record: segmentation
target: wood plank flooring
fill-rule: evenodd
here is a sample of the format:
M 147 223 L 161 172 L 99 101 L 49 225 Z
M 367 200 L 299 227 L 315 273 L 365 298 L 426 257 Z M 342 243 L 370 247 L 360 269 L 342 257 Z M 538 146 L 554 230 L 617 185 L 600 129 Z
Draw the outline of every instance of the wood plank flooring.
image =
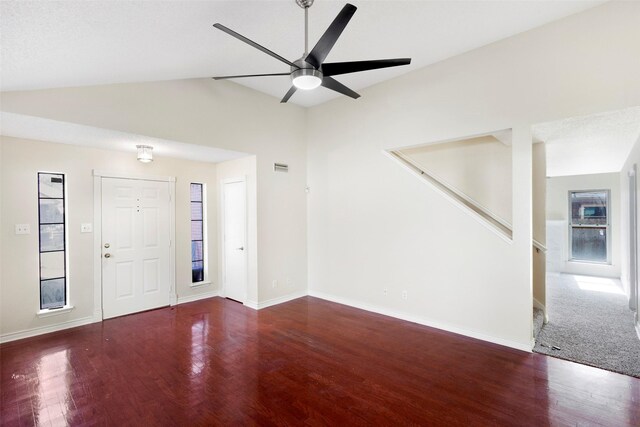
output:
M 226 425 L 373 425 L 516 426 L 573 425 L 640 426 L 640 380 L 538 354 L 527 353 L 309 297 L 257 311 L 220 297 L 105 321 L 100 323 L 0 345 L 1 426 L 39 425 Z

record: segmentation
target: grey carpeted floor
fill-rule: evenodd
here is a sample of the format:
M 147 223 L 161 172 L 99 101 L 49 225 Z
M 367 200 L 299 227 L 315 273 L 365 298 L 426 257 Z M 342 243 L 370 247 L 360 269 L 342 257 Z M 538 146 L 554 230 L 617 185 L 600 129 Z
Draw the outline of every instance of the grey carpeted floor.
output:
M 640 340 L 637 335 L 633 324 L 634 314 L 628 308 L 628 303 L 618 280 L 561 274 L 548 274 L 547 279 L 547 306 L 549 321 L 538 334 L 534 351 L 628 375 L 640 377 Z

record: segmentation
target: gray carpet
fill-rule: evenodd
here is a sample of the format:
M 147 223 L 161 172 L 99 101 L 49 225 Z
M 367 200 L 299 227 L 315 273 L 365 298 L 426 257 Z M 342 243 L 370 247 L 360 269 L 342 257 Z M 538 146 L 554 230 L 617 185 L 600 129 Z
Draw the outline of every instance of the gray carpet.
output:
M 542 310 L 537 308 L 533 308 L 533 335 L 536 339 L 538 335 L 544 325 L 544 314 Z
M 622 293 L 619 280 L 594 278 L 561 274 L 548 274 L 547 279 L 547 306 L 549 321 L 538 334 L 534 351 L 569 360 L 640 378 L 640 340 L 637 335 L 633 323 L 634 315 L 628 308 L 627 298 Z

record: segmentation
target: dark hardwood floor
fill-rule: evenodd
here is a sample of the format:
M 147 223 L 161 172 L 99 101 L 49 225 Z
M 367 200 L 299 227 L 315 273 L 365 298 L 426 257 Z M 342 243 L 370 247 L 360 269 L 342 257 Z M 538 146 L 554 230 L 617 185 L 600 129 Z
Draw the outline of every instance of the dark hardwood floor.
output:
M 519 425 L 609 425 L 613 426 L 640 425 L 640 380 L 538 354 L 527 353 L 305 296 L 292 302 L 257 311 L 220 297 L 106 321 L 61 332 L 0 345 L 1 371 L 1 425 L 286 425 Z

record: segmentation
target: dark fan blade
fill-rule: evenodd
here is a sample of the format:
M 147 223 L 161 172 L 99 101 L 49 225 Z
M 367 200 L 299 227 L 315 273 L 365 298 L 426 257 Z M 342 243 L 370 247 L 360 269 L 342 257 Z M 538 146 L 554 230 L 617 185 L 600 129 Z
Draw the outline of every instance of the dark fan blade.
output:
M 223 76 L 213 77 L 214 80 L 227 79 L 237 78 L 254 77 L 275 76 L 288 76 L 292 73 L 273 73 L 269 74 L 259 74 L 241 75 Z
M 225 32 L 230 35 L 271 56 L 293 67 L 298 68 L 296 65 L 281 56 L 262 46 L 234 31 L 228 28 L 221 24 L 217 23 L 212 26 L 218 29 Z
M 342 84 L 334 79 L 324 75 L 321 85 L 327 88 L 356 99 L 360 97 L 360 95 Z
M 329 76 L 345 74 L 370 70 L 391 67 L 406 65 L 410 64 L 411 60 L 410 58 L 398 58 L 396 59 L 370 60 L 362 61 L 327 63 L 322 64 L 322 72 L 324 76 Z
M 281 103 L 286 103 L 289 99 L 296 91 L 297 90 L 296 86 L 294 86 L 292 85 L 288 92 L 287 92 L 283 98 L 282 97 Z
M 305 59 L 306 62 L 318 69 L 329 53 L 346 26 L 355 12 L 357 8 L 350 4 L 346 4 L 322 36 L 310 53 Z

